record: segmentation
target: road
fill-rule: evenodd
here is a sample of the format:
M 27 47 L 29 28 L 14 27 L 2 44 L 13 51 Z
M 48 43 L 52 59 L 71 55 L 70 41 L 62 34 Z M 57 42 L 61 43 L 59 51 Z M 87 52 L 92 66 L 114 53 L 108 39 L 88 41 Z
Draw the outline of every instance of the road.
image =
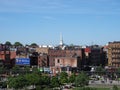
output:
M 120 86 L 120 81 L 112 80 L 101 81 L 101 80 L 94 81 L 90 80 L 89 82 L 89 86 L 92 87 L 114 87 L 112 86 L 117 85 L 119 88 Z

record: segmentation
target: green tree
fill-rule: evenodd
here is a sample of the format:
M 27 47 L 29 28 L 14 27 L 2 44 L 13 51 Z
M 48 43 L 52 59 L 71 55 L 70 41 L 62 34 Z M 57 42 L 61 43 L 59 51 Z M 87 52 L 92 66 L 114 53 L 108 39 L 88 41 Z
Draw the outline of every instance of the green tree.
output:
M 61 84 L 68 83 L 68 74 L 65 72 L 61 72 L 60 74 L 60 78 L 59 79 Z
M 117 70 L 118 77 L 120 77 L 120 66 Z
M 75 73 L 71 73 L 73 74 L 69 77 L 69 82 L 72 83 L 76 82 L 75 81 L 75 77 L 76 77 Z
M 4 74 L 6 71 L 6 70 L 3 65 L 1 68 L 0 66 L 0 74 Z
M 41 81 L 42 79 L 42 85 L 50 85 L 50 77 L 46 75 L 42 76 Z
M 39 85 L 37 85 L 36 88 L 36 90 L 43 90 L 43 88 Z
M 51 86 L 54 87 L 59 87 L 60 86 L 59 82 L 58 77 L 54 76 L 56 77 L 52 77 L 51 82 Z
M 15 46 L 23 46 L 23 44 L 19 42 L 15 42 L 14 45 Z
M 120 66 L 117 70 L 118 73 L 120 73 Z
M 5 45 L 12 46 L 11 42 L 7 41 L 6 40 Z
M 9 70 L 6 69 L 6 67 L 2 66 L 0 68 L 0 80 L 4 78 L 3 76 L 2 78 L 2 74 L 6 74 L 9 73 Z
M 27 75 L 27 73 L 23 75 L 19 75 L 14 77 L 9 77 L 8 80 L 8 84 L 10 88 L 19 89 L 21 89 L 31 85 L 34 87 L 32 88 L 36 88 L 33 86 L 41 85 L 39 84 L 43 81 L 40 80 L 43 80 L 39 78 L 43 78 L 39 75 L 34 73 L 28 73 Z
M 101 65 L 97 67 L 95 71 L 100 75 L 104 74 L 105 72 L 105 70 Z
M 8 84 L 9 88 L 20 89 L 21 89 L 27 86 L 28 85 L 27 82 L 26 77 L 25 79 L 24 75 L 20 75 L 16 77 L 9 77 L 8 80 Z
M 37 67 L 33 67 L 32 70 L 32 72 L 36 74 L 40 74 L 41 76 L 41 73 L 38 69 Z
M 12 69 L 12 73 L 14 74 L 18 74 L 19 72 L 19 75 L 21 71 L 19 66 L 14 66 Z
M 30 74 L 26 74 L 25 77 L 27 81 L 28 85 L 33 85 L 33 89 L 34 87 L 34 86 L 39 84 L 39 79 L 40 81 L 39 77 L 40 78 L 38 74 L 32 73 Z
M 76 77 L 75 81 L 75 85 L 78 86 L 83 87 L 88 84 L 89 80 L 89 77 L 83 72 L 82 72 Z
M 37 47 L 39 46 L 35 43 L 33 43 L 29 46 L 33 47 Z
M 30 71 L 30 67 L 29 66 L 25 66 L 24 69 L 24 73 L 29 73 Z

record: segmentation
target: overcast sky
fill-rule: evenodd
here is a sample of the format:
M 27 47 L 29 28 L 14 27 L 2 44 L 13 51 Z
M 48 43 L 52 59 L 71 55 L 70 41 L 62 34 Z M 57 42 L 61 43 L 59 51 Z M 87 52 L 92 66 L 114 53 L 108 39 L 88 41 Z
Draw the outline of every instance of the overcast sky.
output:
M 24 44 L 29 44 L 34 42 L 40 45 L 43 44 L 50 44 L 55 45 L 59 44 L 60 38 L 60 33 L 62 33 L 63 37 L 64 43 L 69 44 L 85 45 L 98 44 L 103 45 L 111 41 L 119 41 L 120 39 L 120 0 L 0 0 L 0 43 L 4 43 L 7 41 L 9 41 L 13 43 L 17 41 L 18 41 Z

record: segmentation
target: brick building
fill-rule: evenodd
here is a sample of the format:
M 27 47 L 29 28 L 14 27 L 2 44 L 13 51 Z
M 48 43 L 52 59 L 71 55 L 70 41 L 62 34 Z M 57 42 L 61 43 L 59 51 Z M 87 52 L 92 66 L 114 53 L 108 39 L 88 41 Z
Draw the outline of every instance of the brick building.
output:
M 56 57 L 55 60 L 55 66 L 58 67 L 64 67 L 68 66 L 75 67 L 79 67 L 79 62 L 76 57 Z
M 59 50 L 53 49 L 49 49 L 48 53 L 49 59 L 49 64 L 50 66 L 54 66 L 55 64 L 55 58 L 58 57 L 80 57 L 81 59 L 85 56 L 83 56 L 84 50 L 83 49 L 73 50 L 63 50 L 57 49 Z
M 56 66 L 52 67 L 51 71 L 52 69 L 53 73 L 58 73 L 62 71 L 66 71 L 67 73 L 71 74 L 71 72 L 77 72 L 78 69 L 79 71 L 81 60 L 79 57 L 56 57 L 55 60 L 55 65 Z
M 5 66 L 9 68 L 9 67 L 13 67 L 15 63 L 16 53 L 17 52 L 13 50 L 13 51 L 9 49 L 11 48 L 5 45 L 1 44 L 0 47 L 0 65 L 1 65 Z
M 73 69 L 73 71 L 77 71 L 78 67 L 80 69 L 82 67 L 84 60 L 83 62 L 84 54 L 84 49 L 68 49 L 70 50 L 66 49 L 68 50 L 64 49 L 66 50 L 56 49 L 49 49 L 48 53 L 49 61 L 49 65 L 51 69 L 52 72 L 53 70 L 53 73 L 56 73 L 56 71 L 59 72 L 62 70 L 62 71 L 67 69 L 64 68 L 69 68 L 67 67 L 71 68 L 71 72 Z M 61 63 L 56 63 L 59 62 L 60 62 Z M 59 58 L 59 61 L 58 60 Z
M 41 67 L 48 67 L 49 66 L 49 62 L 48 55 L 46 54 L 39 54 L 38 59 L 38 66 Z
M 90 47 L 86 47 L 84 50 L 85 57 L 84 60 L 84 65 L 89 66 L 90 64 L 90 58 L 91 48 Z
M 65 57 L 66 53 L 66 51 L 64 50 L 58 50 L 54 49 L 50 49 L 48 50 L 49 62 L 49 66 L 55 66 L 55 58 L 58 57 Z

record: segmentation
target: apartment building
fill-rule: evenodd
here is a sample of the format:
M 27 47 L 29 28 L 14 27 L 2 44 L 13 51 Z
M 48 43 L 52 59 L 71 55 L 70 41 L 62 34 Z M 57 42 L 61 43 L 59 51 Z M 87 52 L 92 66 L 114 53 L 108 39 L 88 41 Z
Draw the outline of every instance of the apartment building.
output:
M 120 41 L 116 41 L 112 42 L 109 42 L 108 47 L 108 65 L 111 66 L 116 67 L 120 67 Z

